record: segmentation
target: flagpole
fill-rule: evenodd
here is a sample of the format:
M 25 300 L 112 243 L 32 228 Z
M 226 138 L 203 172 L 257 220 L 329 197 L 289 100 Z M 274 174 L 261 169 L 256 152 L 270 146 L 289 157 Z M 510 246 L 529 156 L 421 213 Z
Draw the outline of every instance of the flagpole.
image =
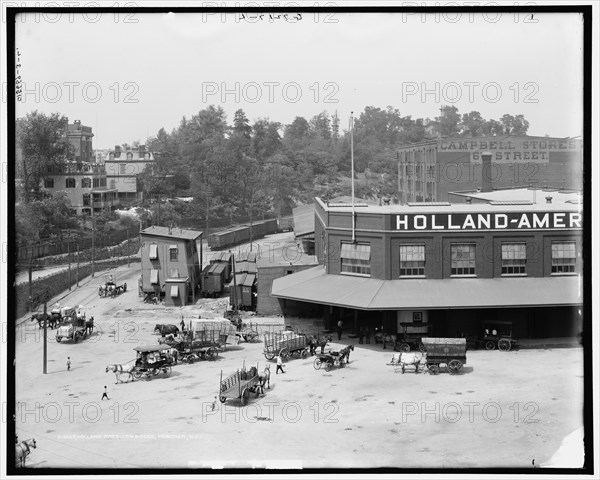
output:
M 356 240 L 355 237 L 355 196 L 354 173 L 354 166 L 353 143 L 353 112 L 351 112 L 350 123 L 350 128 L 351 150 L 351 192 L 352 214 L 352 241 L 354 244 Z

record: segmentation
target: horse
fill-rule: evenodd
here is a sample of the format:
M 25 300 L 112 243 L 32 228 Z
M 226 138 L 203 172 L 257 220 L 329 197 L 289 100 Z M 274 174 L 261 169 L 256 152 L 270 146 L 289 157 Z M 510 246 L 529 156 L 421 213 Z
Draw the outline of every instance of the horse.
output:
M 25 458 L 29 455 L 31 451 L 31 447 L 35 449 L 36 447 L 36 443 L 35 439 L 31 438 L 23 441 L 17 444 L 16 443 L 16 448 L 15 457 L 16 467 L 25 467 Z
M 121 380 L 120 375 L 125 374 L 129 376 L 133 382 L 134 378 L 133 373 L 135 366 L 135 361 L 132 361 L 126 364 L 110 364 L 106 366 L 105 374 L 111 371 L 115 374 L 117 380 L 116 384 L 120 383 L 118 382 L 125 383 Z M 128 383 L 129 379 L 125 382 Z
M 340 350 L 339 354 L 340 356 L 340 364 L 343 365 L 345 361 L 345 363 L 349 363 L 349 356 L 351 351 L 354 351 L 354 345 L 350 345 Z
M 40 329 L 44 328 L 45 320 L 49 321 L 48 322 L 48 326 L 52 329 L 56 327 L 57 323 L 57 322 L 53 317 L 53 315 L 46 313 L 47 314 L 41 313 L 37 313 L 33 315 L 32 314 L 31 321 L 37 321 Z
M 154 329 L 154 333 L 158 333 L 163 337 L 165 337 L 165 335 L 172 334 L 176 337 L 179 333 L 179 329 L 176 325 L 170 324 L 156 324 L 155 328 Z
M 405 373 L 405 366 L 415 366 L 415 373 L 419 373 L 419 366 L 426 365 L 426 353 L 414 352 L 407 353 L 403 351 L 402 353 L 394 354 L 391 363 L 394 364 L 399 365 L 402 373 Z
M 307 340 L 311 355 L 315 355 L 317 347 L 321 347 L 321 354 L 324 354 L 324 350 L 326 345 L 332 340 L 332 336 L 311 336 L 307 338 Z
M 85 324 L 86 334 L 87 334 L 91 335 L 94 329 L 94 318 L 92 315 L 89 320 L 85 320 Z
M 265 384 L 267 385 L 267 389 L 270 389 L 270 367 L 267 365 L 261 374 L 259 374 L 259 381 L 260 393 L 264 394 L 264 390 Z

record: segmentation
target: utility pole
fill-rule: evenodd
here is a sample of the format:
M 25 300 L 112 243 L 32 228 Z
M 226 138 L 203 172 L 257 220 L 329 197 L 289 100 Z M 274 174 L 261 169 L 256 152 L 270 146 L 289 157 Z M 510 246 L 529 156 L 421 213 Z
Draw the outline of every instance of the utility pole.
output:
M 48 325 L 47 312 L 47 299 L 48 293 L 47 295 L 47 291 L 44 295 L 43 318 L 44 318 L 43 339 L 43 374 L 47 374 L 47 329 Z
M 29 265 L 28 269 L 28 273 L 29 293 L 29 312 L 32 312 L 33 302 L 32 294 L 33 296 L 32 285 L 32 268 L 31 259 Z
M 68 275 L 69 281 L 68 279 L 69 287 L 69 291 L 71 291 L 71 266 L 70 247 L 70 239 L 68 242 Z
M 93 192 L 92 195 L 91 201 L 92 205 L 91 207 L 92 227 L 92 250 L 91 269 L 92 267 L 91 273 L 91 277 L 93 278 L 94 277 L 95 269 L 94 261 L 95 257 L 95 232 L 94 211 L 94 203 Z
M 127 239 L 126 248 L 128 264 L 128 267 L 130 267 L 130 253 L 129 255 L 130 247 L 130 242 L 129 233 L 129 229 L 126 230 Z
M 77 287 L 79 287 L 79 245 L 77 242 L 77 262 L 76 277 Z

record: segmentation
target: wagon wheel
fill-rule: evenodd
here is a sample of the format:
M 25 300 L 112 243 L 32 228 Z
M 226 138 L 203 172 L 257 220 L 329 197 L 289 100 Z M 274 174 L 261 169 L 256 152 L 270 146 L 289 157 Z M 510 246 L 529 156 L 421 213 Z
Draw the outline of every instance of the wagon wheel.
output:
M 499 350 L 504 351 L 509 351 L 511 348 L 511 344 L 510 340 L 506 339 L 500 339 L 498 342 L 498 346 Z
M 139 380 L 142 377 L 143 373 L 141 370 L 137 369 L 135 370 L 134 370 L 132 374 L 134 378 Z
M 494 342 L 490 340 L 485 342 L 485 349 L 488 350 L 494 350 L 495 348 L 495 342 Z
M 404 342 L 400 344 L 399 349 L 402 352 L 409 353 L 411 349 L 409 344 Z
M 57 335 L 56 340 L 59 344 L 60 343 L 62 339 L 62 337 L 58 337 Z
M 439 372 L 439 366 L 434 364 L 430 365 L 428 365 L 428 368 L 429 374 L 433 375 L 437 375 Z
M 145 374 L 145 378 L 147 381 L 151 381 L 152 377 L 152 372 L 148 371 Z
M 127 283 L 124 283 L 123 286 L 123 292 L 126 292 L 127 290 Z
M 426 347 L 424 343 L 423 342 L 419 342 L 418 348 L 420 352 L 425 353 L 426 351 Z
M 191 354 L 187 356 L 186 359 L 189 364 L 193 364 L 195 360 L 195 358 L 193 354 Z
M 313 363 L 314 368 L 317 370 L 321 368 L 322 364 L 323 363 L 319 357 L 316 357 Z
M 245 387 L 242 392 L 240 399 L 242 405 L 246 405 L 248 401 L 249 395 L 249 389 L 246 387 Z
M 301 356 L 303 359 L 307 358 L 308 354 L 308 350 L 307 349 L 303 349 L 301 352 Z
M 248 343 L 248 337 L 247 335 L 243 335 L 242 337 L 246 343 L 247 341 Z
M 225 403 L 226 399 L 226 397 L 222 396 L 220 396 L 219 399 L 221 403 Z
M 166 377 L 169 377 L 171 375 L 172 371 L 172 369 L 170 365 L 165 365 L 167 366 L 162 367 L 163 372 L 165 373 Z
M 462 370 L 463 366 L 462 362 L 458 361 L 460 360 L 452 359 L 447 365 L 447 369 L 449 373 L 453 375 L 458 373 Z
M 161 369 L 157 368 L 153 368 L 151 374 L 153 376 L 155 376 L 159 374 Z
M 273 360 L 275 356 L 273 353 L 264 353 L 265 358 L 268 360 Z
M 227 390 L 227 386 L 224 384 L 222 384 L 221 387 L 221 392 L 225 392 Z
M 213 347 L 209 347 L 207 351 L 206 350 L 206 355 L 210 361 L 215 359 L 216 349 Z
M 334 362 L 331 360 L 327 360 L 325 364 L 325 369 L 326 371 L 330 371 L 333 366 L 334 366 Z

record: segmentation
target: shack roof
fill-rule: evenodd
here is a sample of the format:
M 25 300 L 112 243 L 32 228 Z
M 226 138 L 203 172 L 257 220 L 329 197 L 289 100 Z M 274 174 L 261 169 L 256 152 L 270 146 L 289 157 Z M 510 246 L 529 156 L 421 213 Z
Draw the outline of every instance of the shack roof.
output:
M 191 240 L 195 240 L 202 236 L 202 232 L 194 230 L 188 230 L 179 228 L 175 228 L 156 226 L 151 226 L 142 231 L 141 235 L 156 237 L 164 237 L 172 239 Z

